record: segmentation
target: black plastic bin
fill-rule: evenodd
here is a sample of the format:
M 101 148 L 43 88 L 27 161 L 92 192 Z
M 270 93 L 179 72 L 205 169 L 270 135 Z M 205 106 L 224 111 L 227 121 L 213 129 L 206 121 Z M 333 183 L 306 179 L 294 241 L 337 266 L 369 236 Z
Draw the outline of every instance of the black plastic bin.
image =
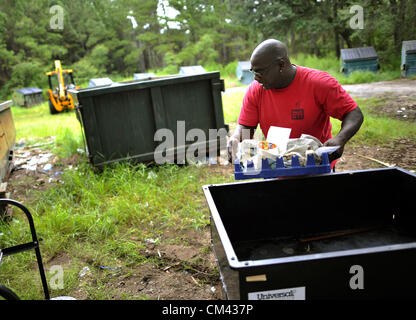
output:
M 211 213 L 211 232 L 213 249 L 216 256 L 225 293 L 228 299 L 393 299 L 414 299 L 416 282 L 416 207 L 414 199 L 416 187 L 416 175 L 400 168 L 378 169 L 266 180 L 203 186 L 203 188 Z
M 175 162 L 178 158 L 183 159 L 188 147 L 198 142 L 206 144 L 206 154 L 214 148 L 218 155 L 220 146 L 225 145 L 225 138 L 215 138 L 216 144 L 210 143 L 209 129 L 214 129 L 227 131 L 228 127 L 224 123 L 221 94 L 224 89 L 224 83 L 218 71 L 190 76 L 171 76 L 164 79 L 158 79 L 143 81 L 131 81 L 124 83 L 114 83 L 104 87 L 75 90 L 71 91 L 78 109 L 85 136 L 87 151 L 90 161 L 93 165 L 98 167 L 106 164 L 123 160 L 132 160 L 140 162 L 154 162 L 156 148 L 165 141 L 155 141 L 155 133 L 160 129 L 170 129 L 175 139 L 174 156 L 170 161 Z M 201 129 L 204 133 L 207 140 L 184 141 L 178 138 L 184 132 L 178 132 L 178 122 L 185 124 L 184 131 L 186 135 L 191 129 Z

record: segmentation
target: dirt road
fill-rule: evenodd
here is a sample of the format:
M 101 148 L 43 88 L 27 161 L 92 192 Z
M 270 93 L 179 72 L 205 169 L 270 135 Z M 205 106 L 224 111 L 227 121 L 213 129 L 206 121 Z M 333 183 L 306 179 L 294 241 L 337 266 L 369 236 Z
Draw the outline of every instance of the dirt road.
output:
M 369 83 L 348 85 L 343 85 L 343 88 L 352 96 L 362 98 L 371 98 L 375 97 L 379 98 L 383 97 L 390 98 L 396 97 L 407 98 L 416 98 L 416 80 L 402 79 L 399 80 Z

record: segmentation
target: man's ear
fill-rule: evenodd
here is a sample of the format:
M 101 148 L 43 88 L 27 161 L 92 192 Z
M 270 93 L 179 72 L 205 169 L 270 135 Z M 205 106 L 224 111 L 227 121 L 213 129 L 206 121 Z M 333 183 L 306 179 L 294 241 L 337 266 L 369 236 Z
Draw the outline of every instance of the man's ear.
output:
M 284 60 L 280 58 L 279 61 L 278 65 L 279 65 L 280 72 L 282 72 L 282 70 L 283 70 L 285 66 L 285 62 Z

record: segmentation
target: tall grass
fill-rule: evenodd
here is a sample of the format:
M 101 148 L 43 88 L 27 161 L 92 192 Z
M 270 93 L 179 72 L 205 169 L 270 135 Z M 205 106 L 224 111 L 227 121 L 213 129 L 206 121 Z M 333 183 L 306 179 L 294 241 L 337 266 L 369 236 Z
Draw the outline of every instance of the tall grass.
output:
M 209 223 L 209 214 L 201 186 L 205 184 L 228 182 L 232 181 L 232 175 L 213 174 L 209 167 L 167 165 L 158 167 L 147 167 L 142 164 L 119 163 L 105 169 L 101 172 L 96 172 L 84 161 L 74 170 L 66 170 L 62 176 L 62 182 L 42 192 L 31 192 L 30 200 L 26 203 L 33 215 L 39 238 L 43 239 L 41 243 L 41 249 L 46 261 L 52 257 L 65 253 L 73 259 L 68 277 L 65 272 L 65 291 L 52 291 L 52 295 L 63 294 L 68 296 L 79 281 L 76 273 L 85 265 L 96 271 L 100 265 L 114 265 L 116 259 L 125 268 L 134 267 L 148 260 L 139 250 L 144 248 L 147 239 L 163 239 L 166 231 L 175 233 L 190 229 L 199 230 L 205 228 Z M 39 299 L 41 294 L 40 282 L 37 272 L 30 267 L 33 261 L 33 254 L 27 253 L 8 257 L 1 266 L 0 283 L 6 283 L 18 291 L 23 299 Z M 22 215 L 16 213 L 15 222 L 0 224 L 0 247 L 15 245 L 29 240 L 28 228 Z M 90 298 L 97 298 L 98 291 L 90 287 Z M 100 298 L 109 298 L 106 293 Z

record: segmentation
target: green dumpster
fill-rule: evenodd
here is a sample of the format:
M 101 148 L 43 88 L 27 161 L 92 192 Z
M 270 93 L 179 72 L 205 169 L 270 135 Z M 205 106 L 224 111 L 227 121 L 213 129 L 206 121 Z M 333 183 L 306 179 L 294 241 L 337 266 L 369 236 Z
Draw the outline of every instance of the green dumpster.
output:
M 254 79 L 254 75 L 251 71 L 250 73 L 251 66 L 251 62 L 249 61 L 239 61 L 236 68 L 236 75 L 238 79 L 242 84 L 249 85 Z
M 28 88 L 23 88 L 15 90 L 12 96 L 12 99 L 15 106 L 29 107 L 40 104 L 45 101 L 44 100 L 43 93 L 41 89 L 32 87 Z
M 359 70 L 366 71 L 370 71 L 375 73 L 379 71 L 378 55 L 373 47 L 360 47 L 362 48 L 357 48 L 341 49 L 341 71 L 348 75 L 353 72 Z
M 402 41 L 401 64 L 402 77 L 407 77 L 411 75 L 416 75 L 416 40 L 411 40 L 409 41 Z
M 224 89 L 224 83 L 218 71 L 194 75 L 178 75 L 160 79 L 125 83 L 121 82 L 105 87 L 70 90 L 75 102 L 78 117 L 82 126 L 89 160 L 95 167 L 101 167 L 107 164 L 127 160 L 148 163 L 186 163 L 190 154 L 200 159 L 212 155 L 216 156 L 225 145 L 226 135 L 228 127 L 224 122 L 221 94 Z

